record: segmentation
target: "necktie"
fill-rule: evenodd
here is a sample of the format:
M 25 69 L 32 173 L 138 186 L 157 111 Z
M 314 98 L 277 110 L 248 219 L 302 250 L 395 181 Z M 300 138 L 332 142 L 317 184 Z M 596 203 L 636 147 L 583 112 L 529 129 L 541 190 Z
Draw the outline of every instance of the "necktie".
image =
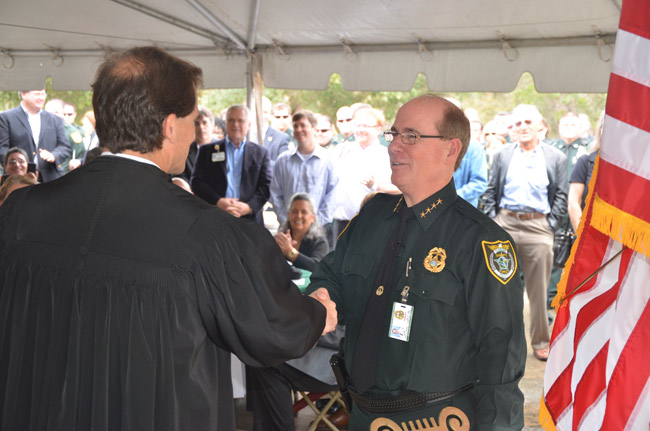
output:
M 403 252 L 404 246 L 402 242 L 407 232 L 407 222 L 415 217 L 412 209 L 403 205 L 399 212 L 399 223 L 389 239 L 376 277 L 373 283 L 373 289 L 370 294 L 356 343 L 351 368 L 351 378 L 355 392 L 362 393 L 374 385 L 377 361 L 382 332 L 384 315 L 389 302 L 396 258 Z

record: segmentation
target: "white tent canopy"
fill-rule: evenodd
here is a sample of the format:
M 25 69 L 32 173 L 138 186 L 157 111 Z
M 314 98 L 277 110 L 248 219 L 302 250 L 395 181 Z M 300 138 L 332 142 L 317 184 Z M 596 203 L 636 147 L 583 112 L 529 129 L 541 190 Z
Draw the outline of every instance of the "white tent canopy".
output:
M 251 87 L 249 76 L 257 76 L 257 84 L 275 88 L 324 89 L 332 73 L 340 73 L 346 90 L 410 90 L 418 73 L 424 74 L 431 89 L 437 91 L 511 91 L 524 71 L 534 76 L 538 91 L 546 92 L 606 92 L 614 42 L 620 14 L 620 0 L 308 0 L 136 0 L 4 0 L 0 6 L 0 90 L 12 90 L 42 88 L 44 79 L 50 75 L 57 90 L 88 89 L 105 51 L 155 43 L 203 68 L 206 88 Z

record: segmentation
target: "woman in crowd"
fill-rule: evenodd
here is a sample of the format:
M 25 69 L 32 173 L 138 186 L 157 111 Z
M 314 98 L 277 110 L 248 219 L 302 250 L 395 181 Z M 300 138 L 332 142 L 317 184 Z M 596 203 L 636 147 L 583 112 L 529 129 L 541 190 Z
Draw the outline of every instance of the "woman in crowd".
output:
M 93 111 L 87 111 L 82 118 L 82 127 L 84 131 L 84 135 L 83 142 L 87 152 L 92 149 L 98 147 L 98 139 L 95 130 L 96 119 Z
M 317 223 L 314 211 L 314 207 L 308 194 L 304 193 L 298 193 L 291 197 L 288 213 L 287 221 L 279 230 L 275 236 L 275 240 L 285 256 L 298 268 L 312 271 L 316 265 L 329 250 L 324 231 Z

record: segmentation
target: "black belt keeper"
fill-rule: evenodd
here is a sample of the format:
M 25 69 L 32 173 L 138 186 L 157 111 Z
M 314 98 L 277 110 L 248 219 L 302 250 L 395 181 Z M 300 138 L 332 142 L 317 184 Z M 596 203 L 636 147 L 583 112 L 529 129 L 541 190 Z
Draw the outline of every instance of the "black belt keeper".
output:
M 374 413 L 394 413 L 424 407 L 429 404 L 449 399 L 474 387 L 471 383 L 453 391 L 447 392 L 419 393 L 415 391 L 396 396 L 365 396 L 354 392 L 350 390 L 350 394 L 356 405 L 367 412 Z

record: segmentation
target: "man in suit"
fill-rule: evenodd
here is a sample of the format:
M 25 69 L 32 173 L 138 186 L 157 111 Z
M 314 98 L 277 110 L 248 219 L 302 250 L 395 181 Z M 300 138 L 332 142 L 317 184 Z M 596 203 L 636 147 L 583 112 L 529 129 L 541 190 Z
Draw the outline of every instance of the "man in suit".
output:
M 262 210 L 270 195 L 271 172 L 268 149 L 245 139 L 251 126 L 249 109 L 243 105 L 234 105 L 228 108 L 226 115 L 226 135 L 225 139 L 199 147 L 196 161 L 191 179 L 192 192 L 210 204 L 218 207 L 236 217 L 242 217 L 254 220 L 263 226 Z
M 268 149 L 269 153 L 271 173 L 273 171 L 275 163 L 280 154 L 281 154 L 288 150 L 290 145 L 290 137 L 285 133 L 270 127 L 272 106 L 271 100 L 264 96 L 262 99 L 263 115 L 262 125 L 263 127 L 262 132 L 264 136 L 264 140 L 262 141 L 257 138 L 257 128 L 255 118 L 255 113 L 251 111 L 251 120 L 252 126 L 249 137 L 251 141 L 259 143 Z
M 485 212 L 512 236 L 517 245 L 524 274 L 526 288 L 530 303 L 531 326 L 530 331 L 534 356 L 541 361 L 547 360 L 550 338 L 550 331 L 546 310 L 547 288 L 552 268 L 554 232 L 560 227 L 560 222 L 567 209 L 567 181 L 566 156 L 560 151 L 540 141 L 537 134 L 543 117 L 533 105 L 519 105 L 513 110 L 512 117 L 513 128 L 519 142 L 509 143 L 493 156 L 492 175 L 485 196 Z
M 248 365 L 267 366 L 305 355 L 322 333 L 327 318 L 326 330 L 334 330 L 336 318 L 331 300 L 304 296 L 291 282 L 286 261 L 270 234 L 259 225 L 233 218 L 170 183 L 170 174 L 182 173 L 195 130 L 197 87 L 201 82 L 201 69 L 152 46 L 111 54 L 99 68 L 93 88 L 93 107 L 97 117 L 97 133 L 103 147 L 111 152 L 53 182 L 13 192 L 0 209 L 0 281 L 0 304 L 0 430 L 44 429 L 110 431 L 114 430 L 199 431 L 235 429 L 230 364 L 231 351 Z
M 66 136 L 62 119 L 42 109 L 47 95 L 45 90 L 20 91 L 22 101 L 19 106 L 0 114 L 0 157 L 4 158 L 6 151 L 12 147 L 22 148 L 28 155 L 30 162 L 36 163 L 40 178 L 43 183 L 60 177 L 64 173 L 62 163 L 70 158 L 72 150 L 69 142 Z

